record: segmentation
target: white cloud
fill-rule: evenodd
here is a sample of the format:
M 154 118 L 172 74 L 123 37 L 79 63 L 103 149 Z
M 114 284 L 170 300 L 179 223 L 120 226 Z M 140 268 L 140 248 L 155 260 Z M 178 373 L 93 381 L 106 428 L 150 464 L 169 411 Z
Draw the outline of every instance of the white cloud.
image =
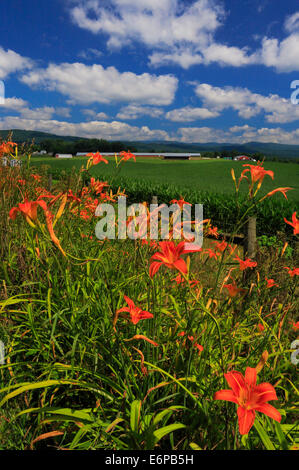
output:
M 219 112 L 231 108 L 238 112 L 239 116 L 244 119 L 249 119 L 262 113 L 265 113 L 265 118 L 267 122 L 276 123 L 284 123 L 293 122 L 299 119 L 299 107 L 292 104 L 290 99 L 283 98 L 277 95 L 273 94 L 266 96 L 257 93 L 253 93 L 249 90 L 245 88 L 227 86 L 223 88 L 217 87 L 207 84 L 198 84 L 195 89 L 195 94 L 202 100 L 204 107 L 213 112 Z
M 1 109 L 18 112 L 22 118 L 31 119 L 51 119 L 54 114 L 65 117 L 70 117 L 70 109 L 65 107 L 60 107 L 46 106 L 34 108 L 30 108 L 27 101 L 20 98 L 12 97 L 14 98 L 5 98 L 4 103 L 0 107 L 0 112 Z
M 262 48 L 260 52 L 260 62 L 266 66 L 271 67 L 275 67 L 278 72 L 286 72 L 299 71 L 299 56 L 298 52 L 299 48 L 299 33 L 294 33 L 287 37 L 287 38 L 280 42 L 276 39 L 270 38 L 263 38 L 262 44 Z
M 236 144 L 238 143 L 242 144 L 254 141 L 254 142 L 290 144 L 297 145 L 299 144 L 299 129 L 291 131 L 287 131 L 281 128 L 258 128 L 244 126 L 244 128 L 240 127 L 238 132 L 236 128 L 232 128 L 227 131 L 220 129 L 205 127 L 192 127 L 188 128 L 184 127 L 178 129 L 177 134 L 177 139 L 183 142 L 204 143 L 210 142 L 223 143 L 227 142 Z
M 6 78 L 9 74 L 26 69 L 33 67 L 33 61 L 27 58 L 23 57 L 17 53 L 9 49 L 6 51 L 0 46 L 0 79 Z
M 84 109 L 80 111 L 89 118 L 95 120 L 104 120 L 109 119 L 109 117 L 106 113 L 102 112 L 97 112 L 91 109 Z
M 195 121 L 201 119 L 206 119 L 218 117 L 221 114 L 217 111 L 212 111 L 206 108 L 199 108 L 187 106 L 187 107 L 172 110 L 166 113 L 166 119 L 176 122 L 190 122 Z
M 214 43 L 214 33 L 223 24 L 225 13 L 221 2 L 214 0 L 196 0 L 186 3 L 180 0 L 160 0 L 154 1 L 138 0 L 111 0 L 108 5 L 97 0 L 83 1 L 77 0 L 77 5 L 71 9 L 71 17 L 78 26 L 95 34 L 107 34 L 107 46 L 111 48 L 121 48 L 139 42 L 148 47 L 152 52 L 149 57 L 151 66 L 159 66 L 171 63 L 177 64 L 186 69 L 195 64 L 217 62 L 223 65 L 242 66 L 252 63 L 256 60 L 255 55 L 248 55 L 248 50 Z
M 73 21 L 76 25 L 93 33 L 106 35 L 108 48 L 122 48 L 140 42 L 150 50 L 149 59 L 150 65 L 156 67 L 171 64 L 178 65 L 186 70 L 195 65 L 216 63 L 222 66 L 242 67 L 254 64 L 262 64 L 268 67 L 275 67 L 278 72 L 289 72 L 299 70 L 299 58 L 298 54 L 299 40 L 299 11 L 285 18 L 284 26 L 288 36 L 280 42 L 277 38 L 261 37 L 261 46 L 255 51 L 251 52 L 249 48 L 217 43 L 215 37 L 217 30 L 223 25 L 227 15 L 220 0 L 191 0 L 187 2 L 180 0 L 157 0 L 153 1 L 141 0 L 112 0 L 108 2 L 103 2 L 99 0 L 74 0 L 70 12 Z M 258 9 L 259 13 L 266 4 L 262 4 Z
M 27 130 L 34 130 L 52 133 L 59 135 L 63 135 L 77 136 L 89 138 L 101 138 L 109 140 L 169 140 L 169 135 L 164 131 L 151 129 L 146 126 L 139 127 L 130 125 L 126 123 L 115 121 L 110 122 L 98 121 L 94 121 L 74 123 L 47 119 L 29 119 L 13 116 L 7 116 L 0 120 L 0 128 L 5 129 L 12 129 L 17 128 Z
M 285 26 L 286 31 L 290 33 L 299 32 L 299 11 L 291 15 L 286 18 L 284 26 Z
M 83 50 L 78 53 L 78 57 L 88 60 L 94 60 L 94 58 L 97 58 L 102 57 L 103 53 L 99 50 L 94 48 L 88 48 L 85 50 Z
M 69 97 L 72 103 L 88 104 L 95 103 L 130 102 L 136 104 L 138 103 L 156 105 L 167 105 L 172 102 L 177 88 L 178 82 L 177 78 L 171 75 L 156 75 L 145 73 L 140 75 L 130 72 L 120 72 L 114 67 L 105 68 L 100 65 L 95 64 L 91 66 L 85 65 L 81 63 L 64 63 L 59 65 L 51 64 L 45 69 L 36 69 L 22 76 L 21 80 L 28 85 L 32 87 L 38 86 L 50 90 L 57 91 Z
M 257 54 L 255 53 L 248 55 L 248 48 L 241 49 L 236 47 L 231 47 L 220 44 L 214 43 L 210 45 L 210 46 L 203 50 L 204 58 L 204 63 L 208 65 L 213 62 L 216 62 L 221 65 L 224 66 L 224 65 L 238 67 L 256 63 L 257 59 Z
M 154 107 L 150 107 L 135 105 L 127 105 L 129 106 L 122 107 L 116 116 L 117 119 L 125 120 L 128 119 L 132 120 L 140 118 L 142 116 L 149 116 L 153 118 L 159 118 L 163 116 L 164 112 L 160 108 Z
M 78 0 L 78 5 L 71 9 L 71 16 L 75 24 L 96 34 L 101 33 L 108 35 L 108 47 L 119 47 L 137 40 L 151 47 L 173 46 L 178 43 L 185 42 L 204 45 L 207 41 L 207 35 L 219 26 L 223 11 L 221 7 L 211 0 L 198 0 L 186 6 L 182 1 L 174 0 L 158 0 L 154 1 L 138 0 L 111 0 L 109 4 L 94 0 L 84 1 Z
M 14 98 L 5 98 L 3 104 L 1 104 L 0 109 L 6 109 L 11 110 L 18 111 L 23 108 L 27 106 L 28 106 L 28 102 L 20 98 L 12 97 Z

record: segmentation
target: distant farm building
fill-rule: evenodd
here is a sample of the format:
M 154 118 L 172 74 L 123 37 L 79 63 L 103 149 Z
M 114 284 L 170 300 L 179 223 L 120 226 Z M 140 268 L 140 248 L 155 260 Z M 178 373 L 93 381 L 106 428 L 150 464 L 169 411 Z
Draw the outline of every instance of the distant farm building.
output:
M 71 158 L 73 157 L 72 154 L 55 154 L 55 158 Z
M 175 160 L 180 159 L 185 160 L 189 160 L 193 158 L 200 158 L 202 154 L 198 153 L 147 153 L 133 152 L 133 154 L 137 157 L 146 157 L 168 159 L 173 159 Z M 100 153 L 104 156 L 114 156 L 116 152 L 102 152 Z
M 45 150 L 40 150 L 42 151 L 37 151 L 32 154 L 34 155 L 43 155 L 47 154 L 47 151 Z
M 233 159 L 236 161 L 256 161 L 256 160 L 250 157 L 243 155 L 239 156 L 237 156 Z

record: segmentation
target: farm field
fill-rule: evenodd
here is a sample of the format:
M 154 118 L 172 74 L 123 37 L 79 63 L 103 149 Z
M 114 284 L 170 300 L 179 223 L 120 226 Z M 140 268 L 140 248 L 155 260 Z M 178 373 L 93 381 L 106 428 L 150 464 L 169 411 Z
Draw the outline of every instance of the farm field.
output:
M 296 450 L 299 446 L 298 407 L 298 246 L 299 223 L 295 210 L 297 196 L 291 202 L 291 186 L 298 188 L 297 165 L 269 163 L 263 167 L 255 163 L 242 182 L 242 196 L 237 192 L 231 169 L 237 185 L 243 168 L 238 162 L 193 162 L 135 161 L 129 152 L 106 162 L 96 153 L 90 159 L 58 160 L 25 158 L 23 167 L 0 167 L 0 201 L 1 227 L 0 260 L 0 409 L 0 449 L 21 450 L 153 450 L 161 451 L 266 450 Z M 95 229 L 100 217 L 96 211 L 101 203 L 109 204 L 113 213 L 117 213 L 117 198 L 125 192 L 141 203 L 160 190 L 159 199 L 177 197 L 180 212 L 184 210 L 184 203 L 194 203 L 203 186 L 226 196 L 208 196 L 210 216 L 202 222 L 204 243 L 188 249 L 182 224 L 170 221 L 170 239 L 150 238 L 149 206 L 144 204 L 145 218 L 134 228 L 139 236 L 122 238 L 114 235 L 134 227 L 134 219 L 127 213 L 124 222 L 118 216 L 102 225 L 104 236 L 95 236 Z M 280 229 L 279 236 L 258 243 L 252 257 L 217 228 L 213 215 L 220 214 L 234 224 L 236 232 L 260 206 L 261 235 L 271 226 Z M 190 181 L 199 186 L 188 194 Z M 122 177 L 129 187 L 116 185 Z M 44 164 L 53 166 L 45 172 Z M 279 205 L 270 206 L 275 198 Z
M 140 181 L 147 181 L 154 184 L 158 183 L 172 185 L 178 188 L 205 191 L 228 194 L 232 194 L 234 189 L 231 183 L 230 172 L 232 168 L 237 172 L 241 173 L 244 163 L 240 162 L 212 160 L 168 161 L 155 158 L 148 158 L 137 157 L 136 162 L 127 162 L 127 165 L 122 168 L 121 173 L 122 177 Z M 299 201 L 299 164 L 275 162 L 267 162 L 267 168 L 275 172 L 275 184 L 279 187 L 289 186 L 295 189 L 287 194 L 291 200 Z M 55 175 L 64 170 L 71 171 L 75 167 L 78 171 L 86 162 L 86 157 L 78 157 L 68 160 L 51 158 L 32 157 L 32 164 L 38 167 L 41 165 L 49 165 L 54 171 Z M 112 165 L 105 165 L 105 164 L 90 170 L 93 176 L 105 178 L 111 176 L 113 172 Z M 261 194 L 266 194 L 273 186 L 272 178 L 267 178 L 264 182 Z M 244 183 L 240 188 L 241 192 L 245 193 L 247 188 Z M 108 157 L 108 161 L 113 162 L 114 157 Z

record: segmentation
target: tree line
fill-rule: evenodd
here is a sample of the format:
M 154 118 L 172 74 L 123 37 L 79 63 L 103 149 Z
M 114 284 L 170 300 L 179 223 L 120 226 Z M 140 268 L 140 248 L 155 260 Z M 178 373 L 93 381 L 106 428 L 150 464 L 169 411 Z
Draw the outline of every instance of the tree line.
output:
M 127 151 L 136 152 L 137 150 L 136 148 L 132 147 L 128 149 L 126 144 L 119 141 L 111 142 L 107 141 L 103 139 L 84 139 L 73 142 L 61 140 L 59 139 L 55 140 L 49 139 L 40 142 L 39 144 L 34 146 L 34 150 L 38 151 L 42 150 L 46 150 L 47 154 L 51 154 L 55 155 L 57 153 L 70 154 L 75 155 L 79 152 L 113 152 L 118 153 L 123 150 Z

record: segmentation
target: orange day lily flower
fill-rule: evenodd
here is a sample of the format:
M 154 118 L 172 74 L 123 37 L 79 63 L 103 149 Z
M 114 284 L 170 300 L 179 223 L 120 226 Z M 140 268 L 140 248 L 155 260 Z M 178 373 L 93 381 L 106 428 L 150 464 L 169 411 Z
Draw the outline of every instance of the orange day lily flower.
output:
M 281 192 L 286 199 L 287 199 L 286 192 L 295 188 L 287 187 L 281 187 L 279 188 L 278 188 L 268 193 L 265 197 L 266 199 L 266 197 L 270 197 L 274 195 L 275 193 L 280 192 Z
M 175 199 L 172 200 L 171 199 L 170 204 L 176 204 L 181 208 L 179 209 L 183 209 L 184 204 L 185 205 L 189 205 L 192 206 L 192 204 L 188 202 L 185 201 L 183 197 L 182 196 L 179 200 Z
M 18 206 L 11 209 L 9 213 L 9 217 L 14 221 L 16 217 L 19 212 L 26 218 L 27 222 L 35 222 L 37 219 L 37 210 L 38 206 L 42 207 L 45 211 L 46 207 L 46 204 L 43 200 L 29 201 L 26 198 L 23 203 L 18 204 Z
M 151 278 L 154 276 L 162 265 L 163 264 L 167 267 L 171 269 L 176 269 L 183 274 L 187 274 L 188 270 L 185 261 L 180 256 L 185 253 L 185 242 L 183 241 L 177 245 L 172 241 L 163 241 L 159 242 L 160 252 L 156 252 L 151 258 L 153 260 L 158 260 L 151 263 L 149 271 L 149 274 Z
M 267 283 L 267 288 L 268 288 L 275 287 L 273 286 L 279 287 L 277 283 L 276 284 L 274 279 L 269 279 L 266 277 L 265 279 Z
M 90 153 L 85 156 L 90 157 L 88 161 L 88 166 L 92 165 L 96 165 L 101 162 L 103 162 L 106 164 L 108 164 L 108 161 L 98 152 L 94 153 Z
M 126 161 L 125 162 L 129 160 L 129 159 L 133 159 L 136 163 L 136 156 L 129 151 L 128 152 L 122 151 L 121 151 L 119 155 L 122 156 L 122 157 L 119 163 L 122 161 Z
M 294 229 L 293 233 L 294 235 L 299 234 L 299 220 L 296 216 L 297 212 L 294 212 L 292 215 L 292 222 L 289 221 L 284 218 L 284 220 L 287 224 L 291 225 Z
M 293 277 L 296 275 L 299 275 L 299 268 L 296 268 L 292 269 L 288 267 L 284 267 L 284 269 L 287 269 L 290 276 Z
M 231 388 L 228 390 L 221 390 L 215 393 L 214 400 L 223 400 L 232 402 L 238 404 L 237 413 L 238 417 L 239 429 L 241 435 L 248 434 L 251 428 L 254 423 L 256 411 L 263 413 L 278 422 L 281 422 L 281 416 L 278 410 L 266 402 L 278 399 L 274 387 L 269 383 L 262 383 L 256 386 L 257 372 L 256 368 L 247 367 L 245 373 L 245 377 L 239 371 L 234 371 L 224 374 L 226 380 Z
M 244 170 L 241 175 L 245 175 L 245 173 L 249 171 L 251 175 L 251 179 L 253 184 L 257 182 L 262 182 L 265 176 L 268 175 L 272 178 L 273 181 L 274 177 L 274 172 L 270 170 L 265 170 L 263 166 L 259 165 L 244 164 L 243 167 L 249 167 L 249 169 Z
M 227 289 L 230 297 L 234 297 L 239 293 L 245 294 L 246 292 L 246 290 L 242 288 L 236 287 L 238 286 L 234 283 L 230 283 L 232 284 L 227 284 L 222 286 Z
M 117 309 L 116 315 L 119 316 L 117 315 L 122 312 L 126 312 L 130 313 L 131 321 L 135 326 L 140 320 L 145 319 L 153 318 L 153 314 L 147 311 L 142 310 L 142 309 L 135 305 L 135 303 L 131 299 L 126 296 L 124 296 L 124 298 L 128 305 L 128 307 L 124 307 L 118 310 Z M 115 320 L 114 325 L 116 322 Z
M 5 154 L 11 153 L 12 149 L 13 146 L 17 147 L 17 144 L 13 142 L 7 141 L 9 142 L 4 142 L 1 144 L 0 145 L 0 155 Z
M 238 255 L 235 255 L 237 256 L 233 259 L 239 262 L 239 269 L 242 271 L 248 268 L 252 268 L 257 266 L 257 263 L 253 261 L 249 258 L 248 258 L 245 260 L 244 261 L 240 259 Z

